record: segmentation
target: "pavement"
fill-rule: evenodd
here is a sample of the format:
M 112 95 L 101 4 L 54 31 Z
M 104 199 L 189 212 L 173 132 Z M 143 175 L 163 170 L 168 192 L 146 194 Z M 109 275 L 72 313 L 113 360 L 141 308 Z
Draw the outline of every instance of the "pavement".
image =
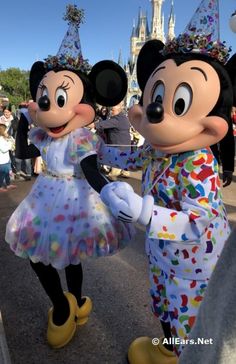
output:
M 0 364 L 101 364 L 127 364 L 126 354 L 130 343 L 137 337 L 141 336 L 158 337 L 163 333 L 158 322 L 151 313 L 150 306 L 148 275 L 148 267 L 144 249 L 144 229 L 138 226 L 136 236 L 128 247 L 111 257 L 101 258 L 94 260 L 86 260 L 83 265 L 84 273 L 84 288 L 85 294 L 90 296 L 94 303 L 94 309 L 90 319 L 86 325 L 80 328 L 72 342 L 61 350 L 52 350 L 46 345 L 45 334 L 47 323 L 47 312 L 50 304 L 27 261 L 14 256 L 4 241 L 5 226 L 9 217 L 22 199 L 26 196 L 34 181 L 18 181 L 16 190 L 0 196 L 0 329 Z M 228 214 L 231 227 L 236 227 L 236 173 L 231 185 L 222 189 L 223 198 Z M 137 193 L 140 193 L 140 172 L 133 172 L 130 179 L 121 180 L 131 183 Z M 63 285 L 66 279 L 61 275 Z

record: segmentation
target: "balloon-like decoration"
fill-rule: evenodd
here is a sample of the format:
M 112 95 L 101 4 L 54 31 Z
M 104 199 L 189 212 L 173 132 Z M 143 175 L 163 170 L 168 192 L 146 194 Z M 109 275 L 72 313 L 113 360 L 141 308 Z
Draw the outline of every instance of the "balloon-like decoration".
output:
M 236 33 L 236 10 L 231 16 L 229 20 L 229 25 L 231 30 L 235 33 Z

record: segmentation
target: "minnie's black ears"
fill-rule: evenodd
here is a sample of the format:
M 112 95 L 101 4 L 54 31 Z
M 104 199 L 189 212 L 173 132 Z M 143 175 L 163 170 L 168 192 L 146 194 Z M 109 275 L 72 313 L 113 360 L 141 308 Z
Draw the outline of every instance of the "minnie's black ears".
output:
M 44 66 L 44 62 L 40 61 L 36 61 L 32 66 L 30 72 L 29 80 L 30 86 L 30 92 L 33 100 L 35 101 L 36 99 L 36 95 L 38 87 L 39 84 L 43 77 L 47 72 L 46 68 Z
M 127 90 L 127 79 L 125 71 L 116 63 L 112 61 L 108 60 L 104 60 L 99 62 L 94 65 L 89 75 L 89 79 L 90 79 L 94 87 L 95 91 L 96 102 L 101 105 L 108 106 L 113 106 L 121 102 L 124 98 L 126 94 Z
M 164 58 L 161 53 L 160 53 L 164 46 L 164 44 L 159 40 L 150 40 L 144 44 L 139 53 L 137 61 L 137 78 L 140 89 L 143 91 L 147 82 L 148 79 L 152 73 L 159 64 L 163 62 Z

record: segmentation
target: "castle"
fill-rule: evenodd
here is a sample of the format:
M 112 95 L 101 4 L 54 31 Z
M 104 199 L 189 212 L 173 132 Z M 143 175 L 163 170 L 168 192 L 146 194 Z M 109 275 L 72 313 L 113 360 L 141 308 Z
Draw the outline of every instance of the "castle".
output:
M 134 104 L 138 102 L 141 93 L 138 86 L 136 75 L 136 65 L 137 57 L 141 48 L 145 42 L 151 39 L 159 39 L 165 44 L 166 40 L 173 39 L 175 35 L 174 30 L 175 26 L 175 22 L 174 7 L 173 0 L 171 0 L 170 12 L 168 20 L 168 29 L 165 36 L 164 27 L 164 17 L 162 9 L 163 4 L 164 0 L 149 0 L 152 4 L 152 12 L 151 25 L 150 30 L 148 22 L 147 14 L 142 12 L 139 8 L 139 12 L 137 25 L 133 24 L 133 27 L 130 39 L 130 57 L 126 65 L 122 65 L 122 59 L 120 51 L 118 62 L 122 67 L 123 66 L 127 74 L 128 80 L 128 89 L 126 99 L 126 105 L 128 108 Z

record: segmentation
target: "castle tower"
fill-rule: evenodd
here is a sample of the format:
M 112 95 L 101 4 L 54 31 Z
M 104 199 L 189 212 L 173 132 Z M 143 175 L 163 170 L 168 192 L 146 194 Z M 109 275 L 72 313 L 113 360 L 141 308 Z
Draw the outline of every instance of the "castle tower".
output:
M 165 42 L 164 29 L 164 16 L 162 16 L 162 9 L 163 1 L 165 0 L 151 0 L 152 4 L 152 14 L 151 33 L 151 39 L 158 39 L 162 41 L 163 42 Z
M 168 23 L 168 31 L 167 40 L 170 40 L 174 38 L 175 36 L 174 27 L 175 29 L 175 22 L 174 9 L 173 0 L 172 0 L 171 5 L 171 9 L 169 18 Z
M 171 0 L 171 8 L 168 20 L 168 29 L 165 37 L 164 26 L 164 15 L 162 10 L 163 2 L 166 0 L 148 0 L 151 2 L 152 8 L 151 29 L 149 30 L 147 13 L 143 13 L 139 7 L 139 12 L 137 25 L 133 24 L 132 31 L 130 39 L 130 56 L 128 61 L 124 68 L 126 72 L 128 80 L 128 89 L 127 93 L 126 102 L 127 107 L 130 107 L 133 103 L 137 103 L 140 97 L 141 93 L 138 86 L 136 75 L 136 63 L 139 52 L 145 42 L 151 39 L 158 39 L 165 43 L 166 39 L 171 39 L 175 36 L 174 32 L 175 24 L 174 7 L 173 0 Z
M 148 26 L 147 18 L 147 14 L 143 14 L 140 7 L 139 12 L 139 14 L 137 26 L 135 28 L 135 23 L 133 24 L 133 28 L 132 30 L 130 46 L 131 56 L 132 61 L 134 62 L 135 57 L 137 56 L 141 48 L 146 41 L 149 37 L 150 34 Z
M 120 48 L 118 59 L 118 64 L 122 67 L 124 67 L 123 58 L 122 54 L 122 50 Z

